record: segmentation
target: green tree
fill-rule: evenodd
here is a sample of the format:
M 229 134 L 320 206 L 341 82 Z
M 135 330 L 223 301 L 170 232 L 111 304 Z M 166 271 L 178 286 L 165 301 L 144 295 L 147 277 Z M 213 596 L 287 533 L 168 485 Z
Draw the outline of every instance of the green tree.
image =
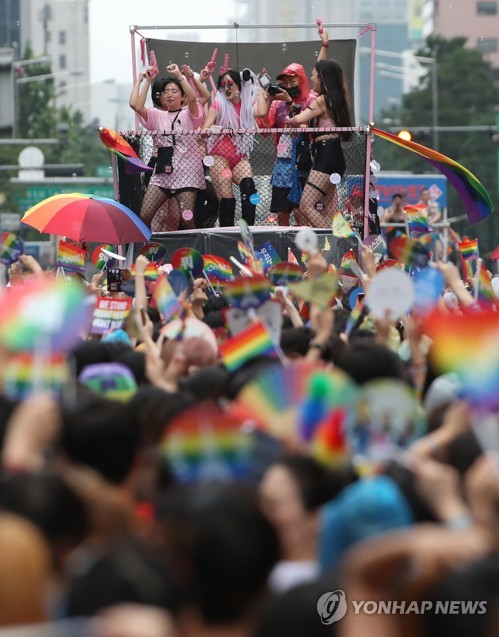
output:
M 22 138 L 53 137 L 56 131 L 57 115 L 53 105 L 56 93 L 53 77 L 46 77 L 37 81 L 33 77 L 50 75 L 52 72 L 50 63 L 28 64 L 18 70 L 18 75 L 16 83 L 16 120 L 17 136 Z M 30 43 L 25 48 L 24 59 L 29 60 L 34 59 L 34 53 Z
M 499 88 L 494 84 L 491 67 L 478 50 L 465 48 L 466 38 L 460 37 L 449 39 L 438 37 L 428 37 L 423 48 L 415 54 L 427 57 L 435 56 L 437 63 L 438 105 L 438 122 L 440 126 L 458 126 L 495 125 L 495 111 L 499 104 Z M 460 225 L 459 230 L 469 236 L 478 236 L 483 253 L 492 250 L 498 243 L 499 224 L 495 219 L 499 206 L 499 199 L 496 195 L 496 146 L 492 143 L 490 133 L 480 132 L 459 132 L 455 133 L 440 133 L 438 150 L 466 167 L 477 176 L 492 197 L 496 211 L 485 221 L 471 228 L 465 223 Z M 400 108 L 381 113 L 379 127 L 384 128 L 383 121 L 397 121 L 400 128 L 425 127 L 430 131 L 432 124 L 432 70 L 430 66 L 417 88 L 403 96 Z M 418 172 L 427 172 L 433 169 L 424 159 L 377 138 L 374 148 L 374 154 L 384 170 L 399 170 Z M 449 187 L 449 214 L 453 217 L 464 213 L 463 207 L 454 189 Z M 421 140 L 422 144 L 432 147 L 431 134 L 427 139 Z
M 110 165 L 111 161 L 110 154 L 100 140 L 98 132 L 94 126 L 84 124 L 81 111 L 63 107 L 57 111 L 57 124 L 59 137 L 61 142 L 59 146 L 48 148 L 47 157 L 51 163 L 84 163 L 84 175 L 93 176 L 98 165 Z

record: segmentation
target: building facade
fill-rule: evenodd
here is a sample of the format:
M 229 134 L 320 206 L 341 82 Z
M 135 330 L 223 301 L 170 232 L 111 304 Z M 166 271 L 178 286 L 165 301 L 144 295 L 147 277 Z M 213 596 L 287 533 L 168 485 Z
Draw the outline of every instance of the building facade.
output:
M 66 106 L 76 108 L 82 112 L 84 119 L 88 122 L 90 110 L 89 85 L 90 81 L 89 44 L 89 0 L 21 0 L 21 47 L 24 52 L 27 42 L 31 42 L 35 55 L 48 55 L 51 59 L 51 66 L 57 93 L 56 107 Z
M 423 33 L 425 37 L 432 34 L 439 35 L 445 38 L 451 38 L 459 36 L 463 36 L 467 38 L 466 46 L 470 48 L 477 48 L 492 65 L 495 78 L 499 82 L 499 2 L 495 0 L 468 0 L 457 3 L 434 0 L 424 0 L 423 11 Z
M 89 120 L 90 108 L 89 19 L 88 21 L 89 0 L 0 0 L 0 47 L 12 49 L 14 62 L 23 59 L 28 42 L 33 50 L 34 57 L 49 57 L 52 75 L 55 83 L 56 93 L 55 107 L 67 106 L 80 110 L 84 116 L 85 122 Z M 16 92 L 12 86 L 12 93 Z

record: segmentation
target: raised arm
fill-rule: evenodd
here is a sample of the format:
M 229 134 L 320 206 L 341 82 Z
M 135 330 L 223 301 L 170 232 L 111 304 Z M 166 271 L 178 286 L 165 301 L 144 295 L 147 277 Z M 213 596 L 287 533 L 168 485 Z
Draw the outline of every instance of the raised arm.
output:
M 209 100 L 211 95 L 205 84 L 205 83 L 213 73 L 207 66 L 203 69 L 202 69 L 199 75 L 199 79 L 198 80 L 194 74 L 193 78 L 196 86 L 200 97 L 201 103 L 204 106 Z
M 258 89 L 257 98 L 254 109 L 254 114 L 255 118 L 265 117 L 267 115 L 269 107 L 266 94 L 262 87 L 258 83 Z
M 329 41 L 328 32 L 324 29 L 321 31 L 319 28 L 319 33 L 321 40 L 321 47 L 317 58 L 317 62 L 327 60 L 327 50 L 329 45 Z
M 186 98 L 189 111 L 193 117 L 199 117 L 199 110 L 197 101 L 197 97 L 195 92 L 179 68 L 175 63 L 170 65 L 165 68 L 169 74 L 174 77 L 180 82 Z
M 157 74 L 157 73 L 154 67 L 149 67 L 147 71 L 139 74 L 131 93 L 129 103 L 130 107 L 142 117 L 147 122 L 147 111 L 145 107 L 145 104 L 150 86 Z M 141 84 L 145 80 L 144 85 Z

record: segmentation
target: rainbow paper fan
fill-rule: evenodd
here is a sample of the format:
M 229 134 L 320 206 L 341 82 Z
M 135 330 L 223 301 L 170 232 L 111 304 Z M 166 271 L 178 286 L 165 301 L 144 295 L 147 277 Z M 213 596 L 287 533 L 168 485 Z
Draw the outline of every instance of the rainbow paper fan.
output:
M 271 285 L 269 280 L 264 275 L 254 274 L 254 277 L 240 277 L 226 283 L 225 288 L 225 295 L 232 306 L 244 310 L 258 307 L 264 303 L 270 296 L 270 289 Z
M 241 427 L 241 421 L 220 409 L 216 404 L 208 402 L 196 406 L 183 412 L 168 425 L 161 443 L 161 448 L 171 470 L 178 482 L 219 481 L 225 482 L 245 478 L 251 470 L 254 440 L 252 434 Z
M 155 263 L 158 265 L 162 264 L 166 256 L 166 247 L 160 244 L 156 243 L 147 243 L 140 249 L 140 254 L 146 257 L 150 261 Z
M 297 282 L 301 280 L 303 276 L 303 272 L 299 265 L 289 262 L 282 262 L 270 267 L 266 274 L 274 286 L 286 286 L 290 283 Z
M 345 438 L 347 430 L 352 428 L 356 420 L 357 387 L 347 375 L 338 370 L 325 370 L 320 365 L 303 362 L 297 362 L 284 367 L 276 365 L 265 370 L 255 379 L 246 385 L 237 397 L 237 405 L 248 418 L 253 418 L 259 427 L 278 439 L 293 445 L 299 444 L 310 450 L 321 450 L 324 460 L 328 451 L 328 441 L 326 435 L 320 430 L 327 428 L 327 419 L 331 417 L 332 412 L 343 410 L 341 435 Z M 320 444 L 315 440 L 318 435 L 322 436 Z

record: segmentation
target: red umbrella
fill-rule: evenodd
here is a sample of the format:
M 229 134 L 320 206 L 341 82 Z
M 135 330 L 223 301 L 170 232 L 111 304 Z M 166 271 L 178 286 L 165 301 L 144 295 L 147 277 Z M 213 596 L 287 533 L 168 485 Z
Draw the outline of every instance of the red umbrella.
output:
M 31 208 L 23 215 L 22 222 L 42 232 L 68 237 L 76 241 L 101 242 L 119 244 L 148 241 L 151 236 L 151 231 L 133 211 L 115 200 L 78 193 L 56 195 L 42 201 Z

